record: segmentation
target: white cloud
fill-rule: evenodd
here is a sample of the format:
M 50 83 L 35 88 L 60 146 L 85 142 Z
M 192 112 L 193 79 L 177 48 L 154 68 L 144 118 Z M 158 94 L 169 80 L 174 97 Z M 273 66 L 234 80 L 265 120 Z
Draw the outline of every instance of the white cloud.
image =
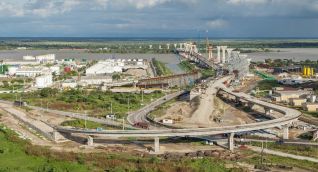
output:
M 228 22 L 222 19 L 217 19 L 215 20 L 211 20 L 206 22 L 206 24 L 209 28 L 214 29 L 223 28 L 227 26 L 228 24 Z
M 134 6 L 138 9 L 150 8 L 158 5 L 163 4 L 167 2 L 169 2 L 172 0 L 128 0 L 128 4 L 129 3 Z
M 228 4 L 237 5 L 243 5 L 241 4 L 248 5 L 256 5 L 265 4 L 269 2 L 269 0 L 228 0 L 227 2 Z
M 34 0 L 36 1 L 31 1 L 25 4 L 24 13 L 26 14 L 30 14 L 42 17 L 48 17 L 53 15 L 62 14 L 68 12 L 70 12 L 75 7 L 85 1 L 81 0 L 67 0 L 60 2 L 62 1 L 49 0 L 45 1 L 39 0 Z
M 94 1 L 98 4 L 97 5 L 103 6 L 101 7 L 105 8 L 109 5 L 107 4 L 111 2 L 108 0 L 96 0 Z M 95 6 L 95 8 L 96 8 L 96 7 Z
M 18 5 L 14 5 L 10 3 L 4 2 L 0 2 L 0 14 L 4 15 L 15 16 L 23 16 L 24 14 L 24 10 L 20 7 Z

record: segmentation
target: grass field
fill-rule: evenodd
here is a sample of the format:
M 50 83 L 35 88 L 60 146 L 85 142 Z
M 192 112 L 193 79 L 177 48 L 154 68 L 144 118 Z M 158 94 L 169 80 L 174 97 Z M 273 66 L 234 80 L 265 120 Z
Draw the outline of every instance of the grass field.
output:
M 171 160 L 167 161 L 153 156 L 140 157 L 132 154 L 111 152 L 107 153 L 103 152 L 99 153 L 89 153 L 57 152 L 50 150 L 46 147 L 36 146 L 32 145 L 28 142 L 20 139 L 13 131 L 6 129 L 2 126 L 0 126 L 0 172 L 15 172 L 17 171 L 26 172 L 84 172 L 88 171 L 92 172 L 96 171 L 125 172 L 125 171 L 134 172 L 157 172 L 161 171 L 170 172 L 180 171 L 185 172 L 208 172 L 212 171 L 217 172 L 230 172 L 234 169 L 225 168 L 224 162 L 211 158 L 193 159 L 186 158 L 179 160 Z
M 117 93 L 97 91 L 75 90 L 68 90 L 60 92 L 60 91 L 48 88 L 40 91 L 30 93 L 26 93 L 22 94 L 22 99 L 24 101 L 31 105 L 40 106 L 46 108 L 69 111 L 79 112 L 83 113 L 86 111 L 91 116 L 105 116 L 111 112 L 111 105 L 114 114 L 119 118 L 125 117 L 128 111 L 133 111 L 139 109 L 143 106 L 152 101 L 165 95 L 159 91 L 149 94 L 144 94 L 143 99 L 144 100 L 142 103 L 142 95 L 133 93 Z M 15 101 L 15 94 L 9 93 L 0 94 L 0 99 Z M 18 93 L 18 100 L 21 95 Z
M 303 160 L 297 160 L 289 158 L 282 157 L 273 155 L 264 154 L 264 163 L 268 164 L 285 165 L 295 167 L 312 171 L 316 171 L 318 168 L 318 164 L 316 163 Z M 244 152 L 243 150 L 243 155 L 250 158 L 245 158 L 239 161 L 247 162 L 245 163 L 257 165 L 260 164 L 261 160 L 261 156 L 260 153 L 257 153 L 249 150 L 245 150 Z
M 311 157 L 318 158 L 318 150 L 316 147 L 312 146 L 304 146 L 294 145 L 280 144 L 269 142 L 271 143 L 267 143 L 268 150 L 269 149 L 271 149 L 281 151 L 287 153 L 298 155 Z M 255 146 L 261 147 L 261 143 L 257 142 L 252 142 L 252 145 Z
M 15 133 L 9 130 L 3 128 L 3 126 L 0 126 L 0 171 L 7 172 L 21 171 L 26 172 L 32 172 L 36 171 L 43 172 L 59 172 L 74 171 L 81 172 L 90 171 L 88 167 L 75 162 L 70 162 L 58 160 L 51 159 L 37 156 L 29 155 L 25 152 L 24 147 L 29 144 L 25 141 L 20 140 L 16 137 Z M 16 142 L 12 141 L 15 140 Z
M 260 88 L 258 89 L 261 90 L 271 90 L 272 88 L 281 86 L 277 81 L 273 80 L 263 80 L 259 82 L 258 83 L 256 87 Z
M 155 59 L 153 59 L 152 62 L 154 66 L 158 76 L 164 76 L 171 75 L 174 73 L 165 65 L 166 64 L 162 62 Z
M 102 124 L 90 121 L 86 121 L 86 126 L 85 124 L 85 120 L 75 119 L 77 120 L 73 120 L 65 121 L 60 125 L 64 126 L 68 126 L 80 128 L 84 128 L 86 127 L 88 129 L 94 129 L 101 128 L 105 130 L 109 130 L 116 129 Z

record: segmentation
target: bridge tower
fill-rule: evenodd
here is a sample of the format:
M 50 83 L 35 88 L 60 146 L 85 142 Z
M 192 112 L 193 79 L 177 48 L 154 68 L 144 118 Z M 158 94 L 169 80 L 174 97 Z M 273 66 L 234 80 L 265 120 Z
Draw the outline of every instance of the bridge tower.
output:
M 212 53 L 213 47 L 211 43 L 208 47 L 208 60 L 212 60 L 213 58 L 213 51 Z
M 221 46 L 217 46 L 217 58 L 216 63 L 220 63 L 221 61 Z
M 226 52 L 227 46 L 221 46 L 222 52 L 222 63 L 226 63 Z

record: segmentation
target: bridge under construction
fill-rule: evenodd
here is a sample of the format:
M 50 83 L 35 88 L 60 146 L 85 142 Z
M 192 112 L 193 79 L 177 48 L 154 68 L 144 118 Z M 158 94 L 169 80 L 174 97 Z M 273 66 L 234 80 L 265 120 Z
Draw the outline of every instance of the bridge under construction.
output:
M 196 71 L 193 71 L 193 72 L 182 74 L 173 75 L 169 76 L 159 77 L 152 78 L 139 80 L 139 81 L 137 84 L 138 87 L 147 88 L 155 86 L 156 87 L 179 87 L 184 87 L 189 85 L 193 85 L 201 76 L 200 72 Z

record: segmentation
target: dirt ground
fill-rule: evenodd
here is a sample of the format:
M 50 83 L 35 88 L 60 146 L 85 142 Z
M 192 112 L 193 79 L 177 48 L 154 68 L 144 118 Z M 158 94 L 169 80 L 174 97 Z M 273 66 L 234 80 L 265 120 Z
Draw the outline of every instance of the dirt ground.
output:
M 129 69 L 125 72 L 123 73 L 126 74 L 131 75 L 137 78 L 141 78 L 146 77 L 148 76 L 147 71 L 143 69 Z
M 248 113 L 242 111 L 222 102 L 219 98 L 215 97 L 214 96 L 214 101 L 213 110 L 211 110 L 211 115 L 207 118 L 209 118 L 208 124 L 206 123 L 201 123 L 193 122 L 192 117 L 193 119 L 192 113 L 195 111 L 189 102 L 176 102 L 165 111 L 165 115 L 161 116 L 163 117 L 158 118 L 158 120 L 165 119 L 172 119 L 177 123 L 174 125 L 181 127 L 187 127 L 191 128 L 202 127 L 214 127 L 223 126 L 236 125 L 250 123 L 255 122 L 250 116 Z M 216 122 L 218 121 L 214 120 L 218 118 L 222 119 L 221 120 L 221 122 Z

